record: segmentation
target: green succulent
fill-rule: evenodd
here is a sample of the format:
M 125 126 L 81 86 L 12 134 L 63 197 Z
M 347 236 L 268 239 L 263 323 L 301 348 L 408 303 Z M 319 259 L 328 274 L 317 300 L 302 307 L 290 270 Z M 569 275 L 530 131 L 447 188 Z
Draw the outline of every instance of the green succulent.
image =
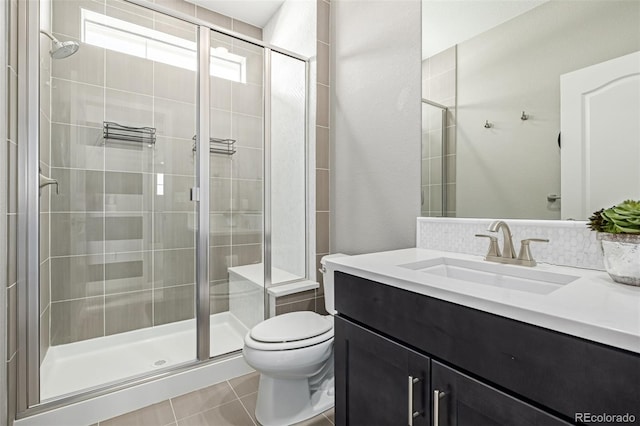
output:
M 595 212 L 589 219 L 588 225 L 590 229 L 601 232 L 616 234 L 640 234 L 640 201 L 627 200 L 619 204 L 608 209 L 602 209 Z

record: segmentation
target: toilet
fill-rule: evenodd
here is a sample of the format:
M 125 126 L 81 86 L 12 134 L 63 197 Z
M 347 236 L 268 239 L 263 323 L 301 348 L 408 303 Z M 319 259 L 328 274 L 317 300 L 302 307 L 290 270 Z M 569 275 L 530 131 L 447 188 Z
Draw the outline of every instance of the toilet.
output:
M 291 312 L 268 319 L 256 325 L 245 336 L 243 354 L 247 363 L 260 373 L 260 377 L 255 415 L 258 422 L 264 426 L 282 426 L 300 422 L 323 412 L 334 406 L 333 342 L 334 338 L 333 315 L 337 313 L 334 308 L 334 293 L 333 270 L 326 267 L 326 259 L 346 256 L 340 253 L 322 257 L 321 263 L 324 279 L 325 307 L 329 315 L 324 316 L 308 311 Z

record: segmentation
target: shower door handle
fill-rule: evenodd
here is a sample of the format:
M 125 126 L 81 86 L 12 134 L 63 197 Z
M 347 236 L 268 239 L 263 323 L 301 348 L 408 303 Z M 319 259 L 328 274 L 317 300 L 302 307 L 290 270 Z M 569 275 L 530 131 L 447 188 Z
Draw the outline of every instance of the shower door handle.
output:
M 194 202 L 199 202 L 200 200 L 200 188 L 198 187 L 194 187 L 190 188 L 190 200 Z
M 59 194 L 59 184 L 57 180 L 45 176 L 41 173 L 39 173 L 39 188 L 41 189 L 46 186 L 51 185 L 55 185 L 56 187 L 56 194 Z

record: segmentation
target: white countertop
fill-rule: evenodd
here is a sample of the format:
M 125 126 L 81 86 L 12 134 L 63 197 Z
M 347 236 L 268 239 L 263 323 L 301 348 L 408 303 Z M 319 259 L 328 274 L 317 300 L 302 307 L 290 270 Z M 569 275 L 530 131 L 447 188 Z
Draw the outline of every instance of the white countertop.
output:
M 411 248 L 400 250 L 327 259 L 327 267 L 350 274 L 413 292 L 473 308 L 490 313 L 612 346 L 640 353 L 640 288 L 612 282 L 607 272 L 543 264 L 538 264 L 534 269 L 580 277 L 548 294 L 537 294 L 462 281 L 409 269 L 399 266 L 415 262 L 444 257 L 485 262 L 482 257 L 441 251 Z M 521 266 L 504 265 L 510 268 L 526 268 Z

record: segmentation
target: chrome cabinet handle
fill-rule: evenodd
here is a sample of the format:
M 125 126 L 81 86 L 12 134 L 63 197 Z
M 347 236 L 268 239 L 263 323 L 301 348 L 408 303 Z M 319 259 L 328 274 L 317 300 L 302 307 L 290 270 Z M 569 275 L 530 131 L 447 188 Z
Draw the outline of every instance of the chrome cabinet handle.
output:
M 433 426 L 439 426 L 439 400 L 443 398 L 445 396 L 445 392 L 440 391 L 438 390 L 434 390 L 433 393 Z
M 414 384 L 419 382 L 420 380 L 419 378 L 415 378 L 412 376 L 408 376 L 408 426 L 413 426 L 413 420 L 420 415 L 420 411 L 414 411 L 413 402 L 413 398 Z

